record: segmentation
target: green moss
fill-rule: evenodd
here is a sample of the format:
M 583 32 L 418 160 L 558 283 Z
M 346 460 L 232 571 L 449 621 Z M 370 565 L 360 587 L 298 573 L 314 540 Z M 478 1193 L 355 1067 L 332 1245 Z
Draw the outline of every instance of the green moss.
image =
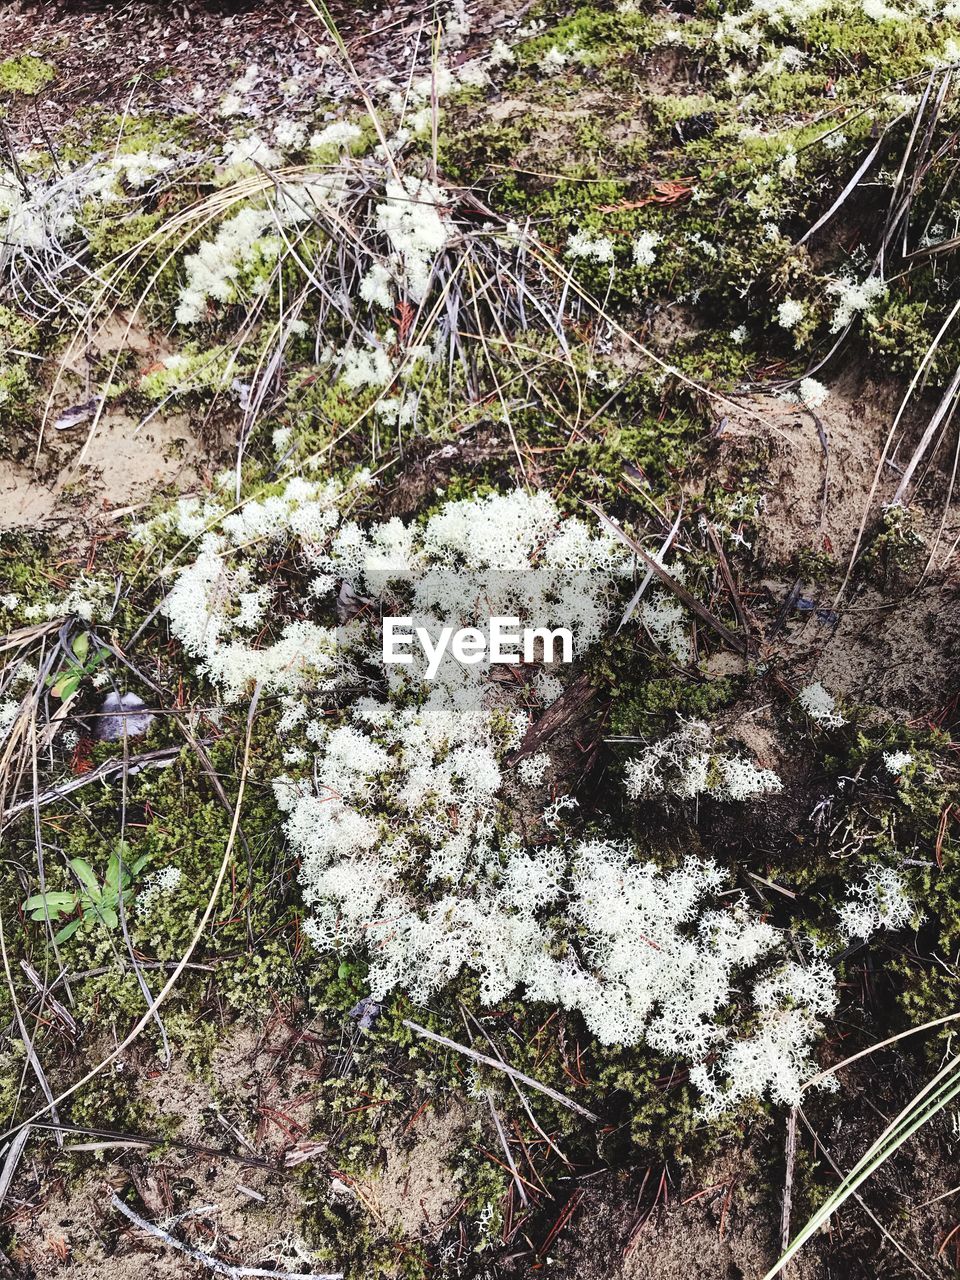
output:
M 0 63 L 0 91 L 35 96 L 56 77 L 56 67 L 33 54 L 25 54 L 7 59 Z
M 863 575 L 887 584 L 893 579 L 901 579 L 906 575 L 913 575 L 922 569 L 927 556 L 927 546 L 917 527 L 918 517 L 916 512 L 899 504 L 891 504 L 885 508 L 880 518 L 879 525 L 862 556 L 858 568 Z
M 123 1133 L 154 1133 L 158 1127 L 156 1112 L 138 1091 L 131 1089 L 126 1070 L 120 1062 L 117 1068 L 100 1072 L 94 1079 L 77 1090 L 70 1099 L 69 1114 L 71 1123 L 95 1130 L 104 1128 Z
M 150 238 L 162 222 L 159 213 L 139 213 L 131 215 L 129 210 L 118 210 L 114 213 L 94 203 L 84 211 L 89 250 L 95 264 L 101 268 L 115 263 L 118 259 L 131 257 L 129 275 L 113 278 L 114 287 L 128 294 L 135 281 L 134 268 L 141 268 L 148 257 Z M 163 281 L 158 279 L 151 288 L 155 290 L 163 288 Z
M 198 132 L 203 118 L 185 113 L 174 114 L 118 112 L 93 104 L 79 108 L 76 115 L 67 125 L 61 139 L 59 152 L 62 162 L 78 165 L 88 162 L 92 155 L 135 154 L 143 151 L 166 155 L 189 150 L 199 141 Z M 201 168 L 193 176 L 203 176 L 205 170 Z
M 39 404 L 42 393 L 40 382 L 42 355 L 47 345 L 42 329 L 36 322 L 8 306 L 0 306 L 0 451 L 8 453 L 16 452 L 23 442 L 25 421 L 29 422 Z
M 870 942 L 871 963 L 890 998 L 872 1014 L 870 1035 L 873 1040 L 941 1015 L 951 1007 L 956 985 L 948 960 L 960 945 L 960 881 L 955 866 L 956 837 L 951 820 L 957 785 L 948 736 L 936 729 L 900 723 L 856 707 L 851 713 L 852 726 L 836 731 L 816 782 L 828 804 L 829 822 L 812 823 L 800 830 L 792 859 L 772 862 L 768 872 L 818 902 L 817 917 L 825 923 L 874 861 L 895 867 L 923 918 L 914 942 L 888 950 L 881 936 Z M 884 764 L 884 754 L 908 752 L 913 760 L 895 777 Z M 863 953 L 855 948 L 849 965 L 861 964 Z M 838 861 L 836 843 L 841 841 L 846 855 Z
M 0 625 L 11 631 L 20 623 L 23 607 L 46 602 L 58 591 L 66 587 L 67 579 L 58 573 L 51 543 L 46 536 L 29 529 L 0 530 L 0 580 L 3 584 L 3 590 L 0 594 Z M 9 594 L 16 600 L 15 609 L 7 609 L 2 599 Z
M 625 645 L 614 661 L 605 662 L 611 689 L 610 728 L 613 735 L 631 737 L 651 737 L 671 726 L 677 717 L 713 720 L 721 709 L 735 700 L 738 683 L 731 678 L 692 678 L 689 672 L 677 673 L 665 659 L 653 655 L 639 661 L 629 645 Z
M 216 393 L 222 392 L 227 384 L 227 373 L 231 368 L 241 379 L 254 357 L 252 351 L 248 359 L 245 352 L 236 352 L 226 345 L 203 345 L 195 341 L 184 344 L 180 350 L 137 378 L 134 387 L 136 393 L 154 404 L 175 397 L 197 397 L 208 400 Z
M 493 206 L 509 217 L 531 220 L 545 241 L 560 252 L 575 229 L 613 241 L 616 269 L 582 260 L 568 263 L 585 286 L 617 313 L 639 302 L 662 307 L 681 301 L 693 307 L 699 328 L 714 335 L 711 361 L 700 348 L 677 352 L 679 367 L 706 378 L 744 375 L 749 364 L 746 352 L 732 352 L 728 332 L 738 324 L 763 322 L 764 351 L 801 364 L 829 335 L 833 305 L 823 286 L 824 275 L 868 272 L 836 247 L 817 242 L 817 262 L 795 244 L 835 194 L 837 174 L 853 173 L 881 125 L 888 128 L 890 180 L 910 128 L 910 119 L 892 123 L 905 104 L 887 89 L 894 79 L 920 75 L 947 35 L 947 26 L 915 20 L 890 25 L 853 12 L 839 22 L 827 10 L 812 17 L 816 35 L 760 30 L 762 44 L 754 61 L 721 52 L 710 16 L 682 24 L 613 10 L 605 4 L 576 4 L 558 20 L 546 13 L 547 28 L 518 47 L 518 67 L 498 85 L 503 98 L 522 96 L 531 109 L 494 120 L 484 104 L 465 98 L 449 112 L 441 159 L 448 174 L 467 184 L 483 175 Z M 936 325 L 956 293 L 940 272 L 922 262 L 893 286 L 871 318 L 856 324 L 881 370 L 914 368 L 932 342 Z M 937 173 L 919 191 L 915 222 L 918 238 L 930 219 L 951 226 L 952 208 L 940 207 L 946 175 Z M 785 296 L 801 299 L 807 308 L 803 323 L 790 333 L 768 325 Z M 630 255 L 631 240 L 641 229 L 662 236 L 654 265 L 637 268 Z M 553 47 L 580 52 L 553 76 L 532 81 L 526 73 Z M 960 331 L 948 337 L 932 368 L 940 381 L 955 367 Z M 802 45 L 803 66 L 769 71 L 790 39 Z M 656 47 L 671 82 L 652 92 L 647 52 Z M 877 214 L 853 196 L 864 244 L 870 244 Z M 657 183 L 679 182 L 691 195 L 665 206 L 657 200 Z M 615 92 L 634 103 L 624 128 L 616 129 Z M 824 83 L 835 86 L 829 121 L 823 119 Z M 951 105 L 938 127 L 948 132 L 956 111 Z M 674 126 L 704 121 L 691 131 Z

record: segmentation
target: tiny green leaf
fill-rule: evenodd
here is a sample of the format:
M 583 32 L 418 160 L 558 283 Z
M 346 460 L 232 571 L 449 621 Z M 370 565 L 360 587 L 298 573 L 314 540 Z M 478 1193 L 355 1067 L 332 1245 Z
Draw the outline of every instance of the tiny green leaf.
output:
M 32 918 L 36 920 L 42 920 L 49 916 L 53 918 L 66 914 L 75 909 L 77 902 L 77 894 L 57 891 L 49 891 L 44 894 L 33 895 L 24 902 L 24 909 L 33 913 Z
M 81 858 L 75 857 L 70 860 L 69 864 L 76 876 L 88 891 L 96 892 L 99 888 L 97 878 L 90 864 Z
M 83 921 L 82 917 L 71 921 L 61 929 L 54 935 L 54 941 L 59 943 L 68 939 L 79 929 Z
M 52 688 L 52 692 L 55 697 L 65 700 L 74 694 L 78 688 L 82 677 L 82 672 L 71 671 L 70 673 L 59 678 Z

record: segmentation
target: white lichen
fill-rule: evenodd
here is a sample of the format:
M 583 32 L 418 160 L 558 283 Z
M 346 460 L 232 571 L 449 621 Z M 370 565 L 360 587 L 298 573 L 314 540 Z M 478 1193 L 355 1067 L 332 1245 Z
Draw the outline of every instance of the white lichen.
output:
M 898 929 L 910 924 L 916 913 L 900 875 L 890 867 L 878 865 L 868 870 L 863 881 L 851 887 L 846 900 L 838 910 L 840 931 L 847 940 L 867 940 L 882 929 Z
M 838 711 L 835 698 L 826 691 L 818 680 L 806 686 L 799 692 L 797 700 L 803 711 L 814 721 L 826 727 L 837 728 L 846 723 L 845 717 Z

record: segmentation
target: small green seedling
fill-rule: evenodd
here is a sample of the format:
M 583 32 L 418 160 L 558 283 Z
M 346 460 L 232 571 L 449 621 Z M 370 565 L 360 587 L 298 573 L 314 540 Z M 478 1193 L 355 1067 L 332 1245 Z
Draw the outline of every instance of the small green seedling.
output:
M 92 927 L 98 921 L 111 930 L 118 928 L 121 896 L 125 910 L 131 905 L 134 894 L 134 880 L 147 861 L 146 855 L 129 862 L 127 847 L 123 845 L 109 857 L 104 881 L 100 884 L 93 869 L 83 858 L 71 858 L 69 865 L 80 886 L 76 891 L 49 891 L 29 897 L 23 905 L 33 921 L 56 920 L 72 915 L 79 909 L 81 914 L 70 921 L 54 935 L 54 942 L 61 942 L 71 937 L 82 926 Z
M 107 657 L 109 650 L 100 648 L 93 656 L 88 658 L 90 645 L 89 635 L 84 633 L 74 639 L 68 659 L 67 669 L 48 677 L 48 683 L 54 696 L 65 700 L 75 693 L 83 679 L 94 672 Z

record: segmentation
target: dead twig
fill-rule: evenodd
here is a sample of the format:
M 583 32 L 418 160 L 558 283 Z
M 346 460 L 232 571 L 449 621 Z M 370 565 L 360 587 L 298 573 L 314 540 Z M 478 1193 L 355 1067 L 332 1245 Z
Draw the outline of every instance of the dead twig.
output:
M 596 504 L 589 501 L 585 503 L 621 541 L 633 551 L 660 582 L 671 590 L 686 607 L 718 634 L 728 646 L 745 657 L 749 655 L 749 644 L 734 633 L 716 618 L 661 565 L 651 556 L 615 522 L 608 517 Z
M 176 1238 L 167 1231 L 143 1218 L 127 1205 L 114 1192 L 110 1204 L 138 1228 L 217 1274 L 237 1280 L 242 1277 L 273 1277 L 277 1280 L 343 1280 L 343 1273 L 297 1273 L 282 1271 L 272 1268 L 261 1268 L 237 1266 L 227 1263 L 204 1251 Z
M 523 1092 L 514 1078 L 508 1077 L 515 1092 L 524 1109 L 531 1124 L 546 1144 L 566 1166 L 572 1167 L 569 1160 L 555 1143 L 539 1124 Z M 468 1016 L 484 1037 L 499 1060 L 503 1060 L 501 1052 L 482 1024 L 473 1014 L 468 1014 L 461 1004 L 461 1011 L 466 1022 Z
M 55 1131 L 62 1135 L 72 1133 L 102 1140 L 105 1145 L 118 1146 L 133 1146 L 141 1148 L 165 1147 L 212 1159 L 222 1159 L 245 1166 L 279 1172 L 282 1167 L 278 1162 L 253 1154 L 249 1156 L 233 1152 L 227 1149 L 184 1141 L 158 1135 L 125 1133 L 104 1128 L 93 1128 L 62 1122 L 42 1121 L 36 1121 L 35 1128 Z
M 625 626 L 635 611 L 647 589 L 653 577 L 653 570 L 648 568 L 639 588 L 631 599 L 626 608 L 617 629 L 619 631 Z M 657 558 L 662 562 L 670 548 L 679 529 L 683 513 L 683 505 L 681 500 L 680 508 L 674 522 L 663 543 Z
M 741 628 L 750 637 L 750 621 L 720 539 L 714 527 L 707 523 L 707 533 L 714 550 L 720 572 Z
M 21 959 L 20 964 L 22 969 L 29 980 L 39 993 L 42 1004 L 46 1004 L 63 1025 L 71 1036 L 76 1036 L 78 1029 L 75 1019 L 61 1002 L 52 996 L 50 988 L 26 959 Z
M 525 1207 L 529 1207 L 529 1201 L 523 1181 L 519 1173 L 500 1118 L 494 1103 L 492 1092 L 488 1089 L 485 1095 L 501 1146 L 521 1200 Z
M 912 396 L 924 377 L 926 370 L 940 345 L 960 311 L 960 298 L 951 308 L 914 372 L 886 437 L 874 474 L 873 481 L 863 507 L 861 518 L 852 550 L 850 554 L 844 576 L 834 599 L 833 608 L 838 607 L 845 593 L 859 555 L 875 496 L 897 432 Z
M 821 419 L 812 406 L 805 405 L 806 412 L 811 416 L 815 424 L 824 458 L 824 474 L 821 498 L 821 507 L 819 527 L 822 531 L 826 516 L 829 496 L 830 470 L 830 460 L 829 443 L 826 431 Z
M 485 1065 L 492 1067 L 538 1091 L 594 1123 L 599 1123 L 600 1119 L 597 1115 L 556 1090 L 535 1080 L 506 1063 L 431 1031 L 412 1021 L 405 1019 L 403 1025 L 420 1035 L 443 1046 L 465 1055 Z
M 514 763 L 536 750 L 563 727 L 585 710 L 597 691 L 582 672 L 567 686 L 562 694 L 546 709 L 544 713 L 528 730 L 521 744 L 510 759 Z
M 123 757 L 103 763 L 90 771 L 51 788 L 37 796 L 15 803 L 0 814 L 0 832 L 18 815 L 37 806 L 42 807 L 55 802 L 94 782 L 106 780 L 125 771 Z M 136 756 L 129 760 L 128 773 L 133 774 L 146 767 L 164 767 L 173 763 L 184 748 L 178 747 L 159 749 Z
M 802 245 L 827 223 L 828 223 L 856 188 L 879 154 L 890 126 L 888 126 L 877 141 L 831 206 L 807 231 L 797 242 L 798 247 Z M 902 117 L 892 123 L 897 123 Z
M 796 1146 L 797 1107 L 791 1107 L 787 1121 L 785 1156 L 785 1172 L 781 1222 L 781 1252 L 785 1252 L 789 1248 Z

